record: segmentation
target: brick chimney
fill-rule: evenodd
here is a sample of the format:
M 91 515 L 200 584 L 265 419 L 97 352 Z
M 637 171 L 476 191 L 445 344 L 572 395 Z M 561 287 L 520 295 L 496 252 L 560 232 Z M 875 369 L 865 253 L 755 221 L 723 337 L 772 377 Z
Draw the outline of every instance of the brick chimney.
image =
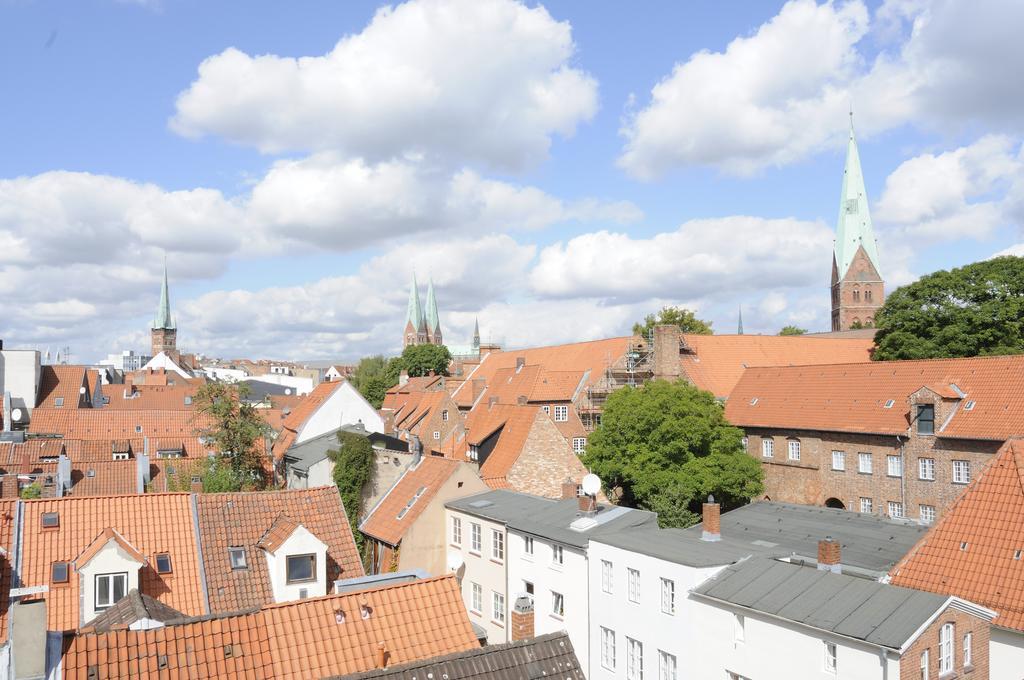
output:
M 386 668 L 389 655 L 387 649 L 385 642 L 379 641 L 377 648 L 377 667 L 381 669 Z
M 514 641 L 530 639 L 534 637 L 534 603 L 528 595 L 521 595 L 516 600 L 511 615 L 511 640 Z
M 829 571 L 835 573 L 841 573 L 841 545 L 830 536 L 827 536 L 824 540 L 820 540 L 818 544 L 818 551 L 817 568 L 820 570 Z
M 680 345 L 681 335 L 679 327 L 674 325 L 659 325 L 654 327 L 653 338 L 653 371 L 655 379 L 662 379 L 673 381 L 679 378 L 681 374 L 680 351 Z
M 576 498 L 578 494 L 577 492 L 578 486 L 576 482 L 568 478 L 561 483 L 561 500 Z
M 715 500 L 713 495 L 709 495 L 707 501 L 702 507 L 702 540 L 711 542 L 715 542 L 721 540 L 720 521 L 720 505 Z
M 528 397 L 525 395 L 519 395 L 517 398 L 517 404 L 523 406 L 523 405 L 527 405 L 528 401 Z
M 597 501 L 595 497 L 586 494 L 578 495 L 578 507 L 581 512 L 589 514 L 597 512 Z
M 518 373 L 525 365 L 525 357 L 521 356 L 516 358 L 516 372 Z

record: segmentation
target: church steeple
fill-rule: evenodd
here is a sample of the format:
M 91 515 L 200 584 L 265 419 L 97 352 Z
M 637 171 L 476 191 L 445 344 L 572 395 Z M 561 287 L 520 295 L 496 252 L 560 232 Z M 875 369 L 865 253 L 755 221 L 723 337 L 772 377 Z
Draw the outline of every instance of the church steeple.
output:
M 165 258 L 161 293 L 157 313 L 154 319 L 152 329 L 175 329 L 175 324 L 170 310 L 168 276 Z
M 168 276 L 165 258 L 161 293 L 157 311 L 151 327 L 151 353 L 154 357 L 163 352 L 173 357 L 177 356 L 176 341 L 176 325 L 170 310 Z
M 475 320 L 474 332 L 472 342 L 473 349 L 478 351 L 480 347 L 481 342 L 478 317 Z
M 407 314 L 403 342 L 403 347 L 427 343 L 427 331 L 425 317 L 420 302 L 415 272 L 412 277 L 407 308 Z
M 439 345 L 443 343 L 438 311 L 432 278 L 429 278 L 425 315 L 426 328 L 429 342 Z
M 744 334 L 742 314 L 742 306 L 739 306 L 738 311 L 738 323 L 737 334 L 742 335 Z

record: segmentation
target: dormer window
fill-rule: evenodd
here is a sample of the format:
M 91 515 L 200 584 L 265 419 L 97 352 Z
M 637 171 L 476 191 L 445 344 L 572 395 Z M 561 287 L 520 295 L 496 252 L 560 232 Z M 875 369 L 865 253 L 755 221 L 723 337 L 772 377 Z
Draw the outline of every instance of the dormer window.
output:
M 54 528 L 58 528 L 60 524 L 59 519 L 59 513 L 55 512 L 46 512 L 41 514 L 41 525 L 43 529 Z
M 305 555 L 291 555 L 287 557 L 286 572 L 286 578 L 288 584 L 312 581 L 315 579 L 315 574 L 316 556 L 313 554 Z
M 97 611 L 108 608 L 117 602 L 125 596 L 127 589 L 127 573 L 115 573 L 111 574 L 100 574 L 95 577 L 95 608 Z
M 232 570 L 247 569 L 247 563 L 244 548 L 240 547 L 228 547 L 230 565 Z
M 935 408 L 933 404 L 919 404 L 917 407 L 917 433 L 923 435 L 934 435 L 934 430 Z
M 54 583 L 67 583 L 69 580 L 69 562 L 53 562 L 51 568 L 51 581 Z
M 57 407 L 63 407 L 64 403 L 64 398 L 62 397 L 56 397 L 54 401 L 54 406 Z
M 167 574 L 172 572 L 172 563 L 170 553 L 159 553 L 155 555 L 156 572 L 159 574 Z

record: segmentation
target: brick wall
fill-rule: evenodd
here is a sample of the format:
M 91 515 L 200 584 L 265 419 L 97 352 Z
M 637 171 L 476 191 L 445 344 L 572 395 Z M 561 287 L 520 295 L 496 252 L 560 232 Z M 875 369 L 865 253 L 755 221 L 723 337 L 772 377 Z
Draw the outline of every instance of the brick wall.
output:
M 921 678 L 920 670 L 922 653 L 928 649 L 929 678 L 939 678 L 940 651 L 939 644 L 941 627 L 947 623 L 954 623 L 953 645 L 954 655 L 953 674 L 940 676 L 944 678 L 958 678 L 962 680 L 989 680 L 989 648 L 990 626 L 988 622 L 970 614 L 950 607 L 937 618 L 919 637 L 903 655 L 900 660 L 900 678 Z M 967 632 L 972 632 L 972 667 L 964 668 L 964 637 Z
M 837 281 L 833 280 L 832 290 L 833 330 L 847 330 L 858 320 L 865 326 L 873 326 L 875 315 L 885 300 L 884 283 L 863 249 L 859 248 L 843 278 Z
M 535 420 L 519 457 L 505 477 L 514 490 L 552 498 L 561 498 L 561 483 L 566 479 L 580 480 L 587 472 L 578 456 L 571 450 L 571 446 L 545 414 L 538 412 L 538 416 Z

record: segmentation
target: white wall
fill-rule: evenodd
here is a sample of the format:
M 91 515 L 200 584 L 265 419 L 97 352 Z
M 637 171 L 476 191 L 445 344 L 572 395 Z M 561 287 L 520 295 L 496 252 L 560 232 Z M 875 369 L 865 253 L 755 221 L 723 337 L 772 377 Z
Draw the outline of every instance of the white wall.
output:
M 562 544 L 564 562 L 560 565 L 553 562 L 553 545 L 551 541 L 534 536 L 534 551 L 532 555 L 525 553 L 525 535 L 510 530 L 508 540 L 508 575 L 510 607 L 518 595 L 524 592 L 524 580 L 534 584 L 534 629 L 536 635 L 562 631 L 567 631 L 584 673 L 590 679 L 588 655 L 589 642 L 588 627 L 589 612 L 587 556 L 584 551 Z M 564 605 L 564 617 L 558 617 L 552 613 L 552 592 L 562 593 Z
M 296 443 L 300 443 L 334 430 L 343 425 L 353 425 L 361 422 L 367 432 L 384 433 L 384 424 L 379 414 L 349 382 L 342 382 L 297 432 Z
M 95 618 L 102 611 L 97 611 L 95 607 L 95 576 L 103 574 L 127 573 L 127 583 L 124 594 L 139 588 L 139 570 L 142 564 L 121 548 L 114 539 L 110 539 L 102 549 L 86 564 L 81 566 L 77 569 L 80 580 L 81 604 L 80 619 L 83 625 Z
M 277 603 L 300 599 L 300 590 L 307 590 L 307 598 L 327 595 L 326 561 L 327 557 L 327 546 L 300 524 L 291 535 L 273 554 L 265 552 L 274 598 Z M 316 579 L 312 581 L 287 584 L 287 555 L 316 554 Z
M 312 391 L 314 384 L 311 378 L 268 373 L 256 376 L 251 376 L 253 380 L 280 385 L 293 388 L 296 394 L 302 395 L 307 394 Z
M 226 368 L 222 367 L 211 366 L 202 368 L 203 372 L 208 376 L 213 379 L 232 383 L 247 379 L 249 376 L 246 371 L 239 369 Z
M 35 407 L 40 379 L 40 356 L 38 351 L 32 350 L 0 350 L 0 397 L 6 392 L 10 392 L 12 396 L 12 407 L 32 410 Z
M 510 638 L 511 608 L 514 603 L 514 597 L 510 598 L 507 586 L 506 566 L 508 557 L 507 546 L 508 539 L 504 524 L 481 519 L 456 510 L 446 509 L 446 519 L 445 524 L 447 551 L 461 556 L 464 565 L 458 572 L 463 599 L 471 621 L 487 629 L 489 645 L 507 642 Z M 492 530 L 497 531 L 506 538 L 506 560 L 502 562 L 491 560 Z M 494 621 L 492 615 L 492 595 L 495 591 L 505 596 L 505 621 L 502 625 Z M 471 551 L 471 527 L 473 523 L 481 525 L 481 549 L 479 553 Z M 472 583 L 480 584 L 483 592 L 481 612 L 474 611 L 472 607 Z M 462 518 L 462 543 L 453 542 L 452 517 Z
M 990 652 L 990 679 L 995 680 L 1024 680 L 1024 633 L 993 627 L 991 629 Z

